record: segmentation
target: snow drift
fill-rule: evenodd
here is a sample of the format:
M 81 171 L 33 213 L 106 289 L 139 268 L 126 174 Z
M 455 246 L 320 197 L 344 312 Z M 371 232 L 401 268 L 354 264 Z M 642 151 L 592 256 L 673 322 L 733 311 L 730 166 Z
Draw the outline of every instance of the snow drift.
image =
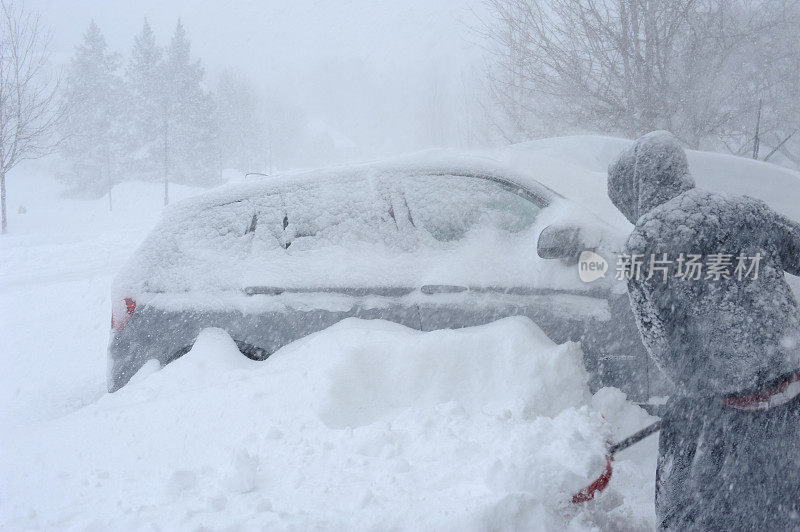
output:
M 612 429 L 600 414 L 628 408 L 622 396 L 603 391 L 591 398 L 578 344 L 555 345 L 527 318 L 510 318 L 481 327 L 424 333 L 386 322 L 349 319 L 283 348 L 264 363 L 243 358 L 224 330 L 205 329 L 190 353 L 162 369 L 146 364 L 126 388 L 68 416 L 24 431 L 5 451 L 3 526 L 11 528 L 200 528 L 451 529 L 578 528 L 612 522 L 622 526 L 645 527 L 650 520 L 648 500 L 626 499 L 612 488 L 598 501 L 579 507 L 568 504 L 569 497 L 602 469 L 604 449 Z

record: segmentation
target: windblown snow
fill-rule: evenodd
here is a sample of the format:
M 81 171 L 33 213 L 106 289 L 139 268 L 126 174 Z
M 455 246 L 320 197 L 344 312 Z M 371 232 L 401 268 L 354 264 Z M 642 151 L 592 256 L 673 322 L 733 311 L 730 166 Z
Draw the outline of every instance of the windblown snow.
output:
M 391 323 L 349 320 L 289 345 L 259 364 L 241 356 L 225 332 L 206 329 L 189 354 L 160 370 L 151 362 L 119 393 L 105 394 L 105 370 L 112 279 L 161 215 L 161 189 L 157 184 L 127 183 L 114 189 L 114 212 L 109 214 L 107 198 L 96 201 L 63 200 L 52 181 L 33 173 L 9 178 L 10 231 L 0 242 L 0 529 L 116 530 L 139 529 L 398 529 L 402 530 L 529 529 L 652 529 L 656 438 L 651 438 L 617 455 L 611 484 L 594 502 L 570 505 L 570 495 L 602 472 L 605 439 L 620 440 L 654 420 L 615 389 L 589 393 L 578 344 L 553 345 L 532 321 L 516 317 L 477 328 L 421 333 Z M 540 140 L 490 154 L 628 230 L 605 196 L 605 168 L 628 142 L 601 136 Z M 689 165 L 699 184 L 713 190 L 751 194 L 796 219 L 800 176 L 769 164 L 690 151 Z M 176 200 L 197 192 L 177 186 L 170 189 Z

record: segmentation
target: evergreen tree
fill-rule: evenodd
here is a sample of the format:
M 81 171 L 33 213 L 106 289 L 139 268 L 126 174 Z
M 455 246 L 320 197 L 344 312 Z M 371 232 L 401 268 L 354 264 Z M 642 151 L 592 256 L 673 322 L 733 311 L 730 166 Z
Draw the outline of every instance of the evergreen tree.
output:
M 203 89 L 201 84 L 204 72 L 199 60 L 192 62 L 190 54 L 190 45 L 180 20 L 166 52 L 163 65 L 164 87 L 164 96 L 161 113 L 162 117 L 163 164 L 165 189 L 165 204 L 168 203 L 168 182 L 173 181 L 197 184 L 203 184 L 213 182 L 218 174 L 214 147 L 216 132 L 214 107 L 212 99 Z
M 263 111 L 252 84 L 243 75 L 238 75 L 229 70 L 225 70 L 220 78 L 215 95 L 217 113 L 219 162 L 221 167 L 232 168 L 245 172 L 249 170 L 261 170 L 268 149 L 262 115 Z
M 164 87 L 163 67 L 161 62 L 163 54 L 161 49 L 156 43 L 154 34 L 146 18 L 140 35 L 136 36 L 130 59 L 126 68 L 125 79 L 128 87 L 129 99 L 127 108 L 129 129 L 126 141 L 129 158 L 129 168 L 134 174 L 147 179 L 158 178 L 163 158 L 162 125 L 162 114 Z
M 123 113 L 124 87 L 117 71 L 120 65 L 119 55 L 107 51 L 107 43 L 93 20 L 84 35 L 84 43 L 77 47 L 67 73 L 64 100 L 67 112 L 63 127 L 64 141 L 61 152 L 71 163 L 71 173 L 63 177 L 79 191 L 97 195 L 108 192 L 111 201 L 110 190 L 120 180 L 124 142 Z

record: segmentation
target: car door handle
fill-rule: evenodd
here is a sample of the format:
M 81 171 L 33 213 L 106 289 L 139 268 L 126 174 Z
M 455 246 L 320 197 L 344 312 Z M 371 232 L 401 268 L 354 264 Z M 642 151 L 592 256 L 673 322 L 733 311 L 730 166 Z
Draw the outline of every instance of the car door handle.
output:
M 422 293 L 427 295 L 447 293 L 458 293 L 467 291 L 469 289 L 467 287 L 454 285 L 425 285 L 420 288 Z

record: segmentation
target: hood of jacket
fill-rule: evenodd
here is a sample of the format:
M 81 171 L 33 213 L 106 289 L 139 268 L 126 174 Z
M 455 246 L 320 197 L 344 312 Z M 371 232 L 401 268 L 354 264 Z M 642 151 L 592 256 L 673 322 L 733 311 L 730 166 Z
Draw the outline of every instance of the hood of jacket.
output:
M 628 148 L 608 167 L 608 196 L 614 204 L 631 223 L 635 224 L 640 217 L 659 205 L 694 187 L 695 183 L 689 172 L 686 155 L 675 137 L 667 131 L 655 131 L 641 137 L 632 146 Z

